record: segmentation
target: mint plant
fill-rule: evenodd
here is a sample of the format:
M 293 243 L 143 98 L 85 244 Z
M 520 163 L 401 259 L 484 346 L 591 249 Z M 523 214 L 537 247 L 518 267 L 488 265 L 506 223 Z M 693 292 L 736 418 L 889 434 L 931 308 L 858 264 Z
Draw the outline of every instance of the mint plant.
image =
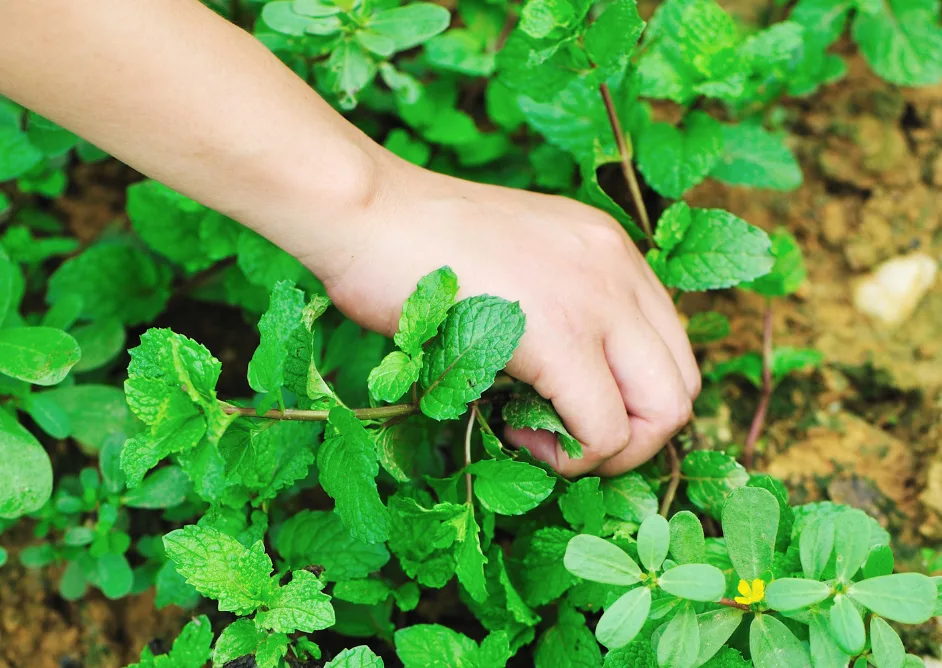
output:
M 674 294 L 739 288 L 764 297 L 763 350 L 704 364 L 708 391 L 738 375 L 751 385 L 758 405 L 743 448 L 704 450 L 695 426 L 674 440 L 652 464 L 613 478 L 564 479 L 525 450 L 506 449 L 499 439 L 503 425 L 551 431 L 570 458 L 585 454 L 547 400 L 502 373 L 526 328 L 521 306 L 489 294 L 457 300 L 460 279 L 446 266 L 422 278 L 404 305 L 393 341 L 365 331 L 333 310 L 322 285 L 301 263 L 251 231 L 151 179 L 127 188 L 126 220 L 81 243 L 48 210 L 47 201 L 66 192 L 72 164 L 107 158 L 85 141 L 4 99 L 0 107 L 0 532 L 24 524 L 36 539 L 25 549 L 0 549 L 0 561 L 55 568 L 60 596 L 73 601 L 96 589 L 112 600 L 155 588 L 156 605 L 193 609 L 195 616 L 164 655 L 145 648 L 136 666 L 316 665 L 497 668 L 508 664 L 735 668 L 745 666 L 917 666 L 898 634 L 899 624 L 921 624 L 940 611 L 935 580 L 917 573 L 897 572 L 889 534 L 860 511 L 826 502 L 792 505 L 783 483 L 751 471 L 775 388 L 788 374 L 825 363 L 819 352 L 773 345 L 772 305 L 799 290 L 806 272 L 797 240 L 783 228 L 768 233 L 721 209 L 691 207 L 683 198 L 708 179 L 742 187 L 794 190 L 804 178 L 776 106 L 787 97 L 808 96 L 845 75 L 846 63 L 831 47 L 846 31 L 876 74 L 897 85 L 931 85 L 942 79 L 942 41 L 936 0 L 799 0 L 769 26 L 741 26 L 713 0 L 666 0 L 643 22 L 634 1 L 527 0 L 521 4 L 462 0 L 453 11 L 433 3 L 308 0 L 249 0 L 206 4 L 246 28 L 366 132 L 408 161 L 463 178 L 573 196 L 610 214 L 640 243 L 654 272 Z M 241 339 L 259 336 L 254 353 L 234 356 L 176 311 L 195 302 L 236 315 Z M 695 344 L 720 340 L 731 331 L 726 317 L 710 311 L 691 316 L 687 332 Z M 655 119 L 654 102 L 678 105 L 675 123 Z M 605 176 L 616 169 L 625 182 L 614 190 Z

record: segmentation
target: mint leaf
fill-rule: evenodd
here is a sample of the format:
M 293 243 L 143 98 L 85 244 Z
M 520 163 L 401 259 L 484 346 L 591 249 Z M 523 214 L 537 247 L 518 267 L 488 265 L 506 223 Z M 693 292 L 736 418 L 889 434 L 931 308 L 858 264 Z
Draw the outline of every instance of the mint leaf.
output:
M 484 508 L 496 513 L 506 515 L 521 515 L 536 507 L 549 496 L 555 486 L 555 480 L 542 469 L 523 462 L 507 459 L 503 460 L 484 460 L 476 462 L 467 469 L 474 477 L 474 493 Z
M 73 295 L 82 299 L 84 316 L 92 319 L 115 318 L 128 325 L 134 325 L 153 320 L 165 307 L 170 295 L 170 270 L 165 266 L 156 264 L 150 255 L 126 242 L 115 241 L 101 243 L 87 249 L 79 255 L 65 261 L 51 276 L 48 283 L 47 302 L 51 304 Z
M 324 489 L 335 501 L 337 511 L 352 536 L 367 543 L 379 543 L 388 539 L 390 520 L 388 511 L 380 498 L 375 481 L 379 471 L 375 444 L 370 434 L 349 409 L 339 406 L 330 410 L 329 421 L 338 431 L 340 435 L 327 439 L 318 451 L 319 480 Z
M 520 29 L 532 38 L 541 39 L 558 39 L 563 37 L 581 23 L 590 8 L 591 3 L 584 0 L 529 0 L 524 4 L 521 14 Z
M 467 658 L 479 648 L 475 642 L 462 634 L 437 624 L 424 624 L 412 626 L 396 631 L 394 638 L 396 653 L 405 668 L 443 668 L 470 665 Z
M 804 27 L 806 36 L 810 33 L 826 46 L 836 41 L 844 31 L 850 11 L 855 4 L 854 0 L 799 0 L 789 15 L 789 20 L 796 22 Z
M 155 578 L 155 606 L 159 610 L 171 604 L 186 609 L 195 607 L 201 599 L 200 595 L 191 585 L 187 584 L 185 578 L 177 572 L 172 561 L 165 561 L 158 571 Z
M 132 508 L 147 508 L 152 509 L 169 508 L 183 503 L 192 488 L 189 479 L 179 466 L 169 466 L 157 470 L 143 479 L 140 485 L 126 493 L 122 500 L 125 505 Z
M 795 237 L 785 228 L 778 228 L 770 236 L 772 243 L 772 253 L 775 259 L 774 265 L 769 273 L 742 287 L 752 290 L 766 296 L 786 296 L 795 292 L 801 285 L 806 277 L 807 273 L 802 252 Z
M 378 657 L 366 646 L 359 646 L 350 649 L 346 649 L 336 655 L 334 659 L 325 664 L 324 668 L 384 668 L 383 660 Z
M 651 488 L 641 475 L 636 472 L 628 472 L 617 477 L 603 480 L 601 484 L 606 511 L 610 516 L 639 525 L 650 516 L 657 513 L 658 507 L 658 501 Z
M 386 600 L 393 591 L 385 581 L 377 579 L 361 579 L 359 580 L 350 580 L 339 582 L 334 586 L 332 594 L 334 598 L 354 603 L 366 605 L 376 605 Z
M 704 112 L 693 112 L 686 119 L 685 128 L 681 130 L 665 123 L 654 123 L 644 130 L 637 144 L 637 155 L 638 167 L 651 187 L 663 196 L 675 199 L 682 197 L 688 190 L 702 182 L 710 173 L 723 153 L 723 130 L 722 125 Z
M 722 155 L 710 172 L 710 177 L 731 185 L 770 189 L 784 191 L 790 191 L 799 187 L 803 180 L 801 169 L 793 153 L 783 142 L 781 137 L 770 133 L 756 125 L 743 123 L 735 125 L 722 125 Z
M 580 459 L 583 454 L 582 445 L 569 434 L 551 403 L 544 399 L 531 389 L 512 398 L 502 409 L 502 417 L 509 426 L 516 429 L 527 428 L 537 430 L 545 430 L 557 434 L 559 443 L 568 456 L 574 459 Z
M 452 29 L 425 42 L 424 47 L 424 57 L 427 62 L 437 68 L 477 77 L 488 77 L 493 74 L 495 66 L 495 55 L 487 51 L 482 39 L 472 31 L 460 28 Z
M 401 351 L 393 351 L 384 358 L 380 365 L 371 371 L 368 380 L 369 389 L 372 396 L 378 400 L 393 403 L 400 399 L 418 379 L 422 368 L 422 361 L 423 355 L 420 350 L 417 356 L 413 358 Z
M 463 300 L 452 308 L 445 322 L 443 330 L 428 349 L 420 380 L 424 393 L 420 402 L 422 412 L 436 420 L 455 419 L 467 411 L 467 404 L 477 399 L 492 383 L 497 372 L 503 369 L 510 360 L 524 330 L 525 318 L 519 305 L 496 297 L 478 296 Z
M 391 40 L 395 51 L 402 51 L 419 45 L 445 30 L 451 21 L 451 13 L 443 7 L 431 3 L 417 2 L 404 6 L 381 10 L 372 16 L 367 23 L 370 30 Z
M 8 125 L 0 122 L 0 181 L 6 181 L 21 177 L 42 162 L 44 155 L 29 140 L 26 134 L 20 129 L 19 125 Z
M 287 356 L 284 365 L 285 386 L 299 396 L 299 407 L 310 408 L 314 403 L 321 407 L 329 407 L 336 404 L 338 400 L 319 372 L 316 363 L 320 355 L 315 355 L 315 345 L 316 321 L 329 308 L 330 302 L 326 296 L 314 295 L 302 311 L 300 323 L 292 332 L 286 343 Z
M 544 527 L 537 530 L 529 539 L 525 546 L 526 550 L 519 573 L 521 582 L 521 593 L 526 603 L 532 607 L 544 605 L 558 598 L 575 583 L 575 578 L 567 569 L 563 561 L 570 541 L 576 534 L 571 531 L 557 527 Z
M 239 234 L 235 243 L 237 266 L 250 284 L 263 288 L 270 293 L 279 281 L 287 280 L 297 282 L 310 274 L 298 260 L 262 236 L 244 227 L 239 229 Z
M 291 633 L 298 631 L 309 633 L 331 627 L 335 622 L 334 611 L 330 604 L 330 597 L 322 592 L 323 584 L 316 576 L 306 570 L 292 571 L 292 578 L 290 582 L 274 591 L 266 603 L 267 610 L 258 612 L 255 618 L 256 624 L 261 627 L 279 633 Z
M 473 599 L 479 602 L 484 601 L 488 596 L 484 571 L 484 566 L 487 560 L 482 553 L 480 542 L 479 527 L 474 516 L 473 505 L 465 504 L 464 518 L 459 530 L 458 543 L 455 553 L 456 562 L 455 571 L 458 579 L 467 590 Z
M 882 0 L 878 2 L 860 3 L 851 31 L 864 57 L 877 74 L 889 82 L 904 86 L 925 86 L 937 83 L 942 79 L 942 28 L 939 23 L 938 3 L 934 0 Z
M 689 223 L 684 223 L 685 231 L 681 241 L 668 250 L 651 250 L 647 256 L 649 263 L 665 285 L 687 291 L 696 291 L 725 288 L 763 276 L 770 270 L 774 262 L 771 252 L 771 243 L 766 233 L 728 212 L 717 209 L 691 209 L 682 201 L 674 204 L 664 215 L 685 219 L 689 216 Z
M 271 599 L 275 583 L 271 579 L 272 565 L 261 540 L 247 548 L 230 536 L 212 528 L 191 525 L 171 532 L 163 538 L 164 547 L 168 556 L 174 563 L 176 570 L 203 595 L 218 600 L 219 610 L 242 615 L 250 614 Z
M 261 341 L 248 366 L 248 383 L 257 392 L 269 392 L 278 391 L 285 383 L 285 365 L 288 355 L 288 347 L 289 341 L 300 320 L 304 306 L 304 291 L 295 288 L 291 281 L 280 281 L 275 286 L 271 296 L 269 308 L 259 321 Z
M 63 331 L 50 327 L 16 327 L 0 330 L 0 372 L 17 379 L 39 385 L 48 386 L 60 383 L 79 360 L 81 356 L 81 352 L 75 339 Z
M 728 318 L 717 312 L 710 311 L 696 313 L 690 319 L 687 326 L 687 336 L 693 344 L 704 344 L 721 340 L 730 334 L 731 328 Z
M 563 603 L 560 607 L 556 623 L 543 634 L 539 640 L 535 652 L 535 667 L 565 666 L 567 660 L 569 666 L 599 667 L 602 662 L 601 653 L 592 633 L 586 626 L 584 617 L 567 603 Z
M 0 410 L 0 518 L 12 519 L 39 510 L 51 496 L 53 483 L 51 462 L 43 446 L 5 410 Z
M 588 477 L 575 481 L 559 499 L 558 503 L 564 518 L 573 528 L 586 534 L 597 535 L 601 533 L 606 511 L 604 503 L 604 496 L 599 487 L 600 479 L 595 477 Z
M 213 666 L 223 666 L 244 656 L 255 655 L 255 662 L 259 668 L 277 668 L 280 659 L 286 655 L 288 648 L 288 636 L 282 633 L 272 634 L 258 628 L 252 620 L 242 618 L 232 623 L 223 630 L 216 642 L 213 655 Z
M 403 569 L 409 577 L 414 578 L 421 584 L 428 587 L 441 588 L 455 575 L 456 563 L 454 545 L 458 538 L 466 536 L 466 505 L 442 503 L 428 509 L 411 499 L 394 496 L 389 500 L 392 523 L 388 547 L 398 558 Z
M 394 339 L 399 348 L 412 357 L 420 353 L 423 345 L 437 333 L 440 325 L 444 322 L 449 310 L 454 304 L 458 289 L 458 279 L 449 267 L 442 267 L 419 280 L 416 290 L 409 296 L 403 306 L 396 335 Z
M 630 60 L 645 23 L 639 16 L 636 0 L 618 0 L 607 6 L 586 32 L 583 39 L 587 54 L 594 64 L 606 70 L 617 70 L 623 68 Z
M 598 181 L 597 169 L 607 164 L 618 163 L 620 159 L 614 146 L 609 150 L 603 149 L 602 144 L 596 139 L 594 143 L 593 152 L 590 157 L 585 157 L 580 160 L 580 173 L 582 181 L 578 198 L 582 201 L 605 211 L 618 221 L 630 236 L 636 240 L 644 239 L 646 236 L 619 204 L 614 201 L 601 187 Z

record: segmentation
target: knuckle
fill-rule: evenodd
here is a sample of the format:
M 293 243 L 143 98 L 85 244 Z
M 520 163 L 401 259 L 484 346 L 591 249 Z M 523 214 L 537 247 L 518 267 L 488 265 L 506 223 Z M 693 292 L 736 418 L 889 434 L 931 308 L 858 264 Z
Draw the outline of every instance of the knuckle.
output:
M 678 430 L 686 425 L 692 417 L 693 413 L 693 406 L 691 397 L 684 395 L 679 401 L 677 406 L 671 416 L 671 426 L 672 432 Z
M 692 378 L 690 385 L 689 390 L 691 401 L 695 400 L 700 394 L 702 390 L 702 377 L 700 373 L 695 373 Z

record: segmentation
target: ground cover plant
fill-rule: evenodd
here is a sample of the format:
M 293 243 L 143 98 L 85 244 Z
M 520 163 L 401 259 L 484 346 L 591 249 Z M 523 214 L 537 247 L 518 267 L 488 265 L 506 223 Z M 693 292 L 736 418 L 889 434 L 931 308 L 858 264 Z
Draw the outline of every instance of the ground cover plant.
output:
M 362 330 L 333 309 L 319 282 L 301 264 L 254 233 L 151 180 L 127 187 L 127 227 L 110 227 L 86 244 L 68 235 L 44 204 L 66 192 L 71 166 L 107 159 L 98 149 L 10 101 L 0 101 L 0 211 L 0 530 L 26 531 L 36 540 L 14 556 L 28 568 L 48 568 L 63 600 L 78 600 L 94 588 L 112 600 L 155 589 L 155 604 L 193 610 L 193 618 L 166 647 L 144 649 L 136 666 L 467 666 L 637 666 L 733 668 L 740 666 L 922 666 L 899 637 L 900 625 L 922 624 L 939 613 L 936 580 L 921 573 L 897 571 L 889 533 L 861 510 L 828 502 L 792 504 L 782 482 L 752 470 L 775 389 L 792 374 L 821 364 L 819 351 L 774 345 L 770 324 L 775 302 L 798 291 L 806 273 L 800 247 L 784 227 L 768 233 L 723 209 L 691 207 L 682 197 L 707 178 L 738 186 L 791 191 L 803 181 L 778 104 L 786 97 L 808 96 L 842 77 L 847 66 L 831 46 L 849 36 L 877 76 L 906 87 L 942 80 L 942 32 L 937 1 L 810 0 L 771 3 L 765 26 L 738 25 L 714 0 L 665 0 L 645 24 L 634 1 L 527 0 L 524 4 L 463 0 L 453 10 L 427 2 L 273 0 L 207 4 L 250 30 L 323 95 L 392 151 L 418 164 L 467 178 L 577 197 L 612 214 L 642 247 L 653 270 L 674 293 L 735 289 L 753 291 L 765 299 L 762 349 L 704 367 L 707 388 L 743 378 L 753 389 L 757 405 L 745 442 L 707 450 L 695 422 L 651 464 L 614 478 L 564 479 L 526 453 L 500 443 L 502 425 L 551 430 L 572 458 L 583 453 L 548 402 L 502 373 L 526 327 L 526 313 L 499 295 L 456 299 L 461 278 L 445 266 L 424 277 L 406 303 L 393 341 Z M 223 305 L 257 348 L 224 363 L 171 317 L 180 302 Z M 730 323 L 716 312 L 692 316 L 687 331 L 695 343 L 722 339 Z M 653 113 L 666 100 L 674 111 L 671 123 Z

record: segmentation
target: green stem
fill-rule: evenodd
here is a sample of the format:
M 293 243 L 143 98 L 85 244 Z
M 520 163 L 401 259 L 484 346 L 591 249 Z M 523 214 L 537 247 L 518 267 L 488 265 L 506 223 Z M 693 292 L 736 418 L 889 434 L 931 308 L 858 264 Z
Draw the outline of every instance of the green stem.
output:
M 472 404 L 471 411 L 468 421 L 466 430 L 464 447 L 465 469 L 471 465 L 471 439 L 473 432 L 473 427 L 477 417 L 478 409 L 476 404 Z M 467 471 L 465 475 L 466 487 L 466 504 L 470 505 L 473 501 L 472 475 Z
M 256 409 L 251 407 L 241 407 L 224 404 L 222 408 L 224 413 L 243 417 L 279 420 L 308 421 L 327 421 L 329 414 L 329 410 L 311 410 L 289 409 L 283 410 L 273 409 L 265 412 L 261 415 L 256 414 Z M 353 410 L 356 417 L 361 420 L 381 420 L 410 415 L 419 412 L 419 407 L 415 404 L 401 404 L 371 408 L 362 408 Z

